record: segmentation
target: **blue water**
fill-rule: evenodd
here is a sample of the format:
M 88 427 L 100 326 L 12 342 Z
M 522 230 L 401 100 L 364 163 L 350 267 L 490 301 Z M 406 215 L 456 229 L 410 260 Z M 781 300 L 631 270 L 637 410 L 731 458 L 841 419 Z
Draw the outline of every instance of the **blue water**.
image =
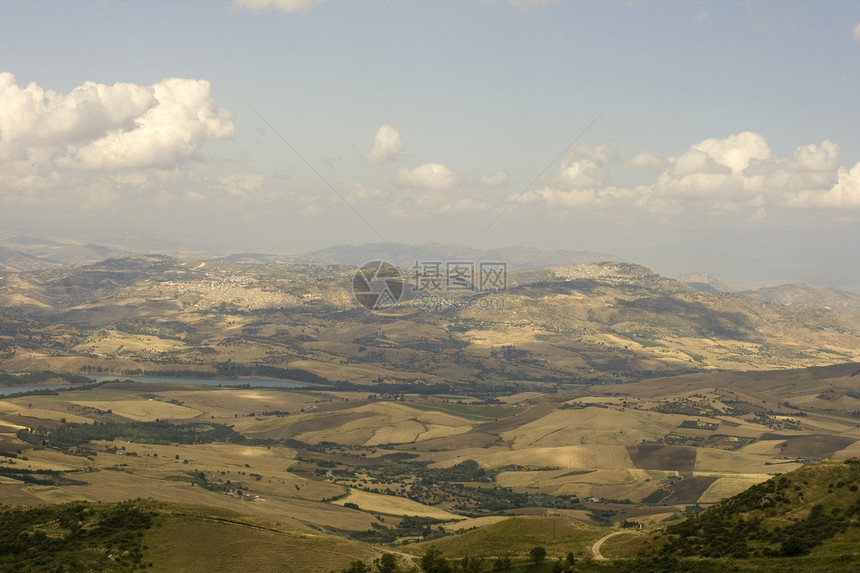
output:
M 297 381 L 265 378 L 242 378 L 229 380 L 223 379 L 209 379 L 201 378 L 189 379 L 165 377 L 118 376 L 89 375 L 87 377 L 92 379 L 96 382 L 120 380 L 129 380 L 142 383 L 161 384 L 166 383 L 211 386 L 221 386 L 225 387 L 241 385 L 248 385 L 259 388 L 300 388 L 314 386 L 311 384 Z M 8 395 L 39 390 L 63 390 L 74 389 L 77 385 L 63 383 L 61 384 L 27 385 L 0 387 L 0 398 Z

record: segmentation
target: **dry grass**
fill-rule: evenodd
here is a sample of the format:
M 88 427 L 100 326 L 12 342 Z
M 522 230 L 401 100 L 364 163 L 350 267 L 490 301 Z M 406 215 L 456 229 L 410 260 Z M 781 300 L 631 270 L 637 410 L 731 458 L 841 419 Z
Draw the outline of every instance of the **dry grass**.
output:
M 714 472 L 724 475 L 733 473 L 744 474 L 755 473 L 764 474 L 776 471 L 785 472 L 798 468 L 803 464 L 796 463 L 781 463 L 776 466 L 767 464 L 774 459 L 768 456 L 745 453 L 702 448 L 698 450 L 695 469 L 696 473 L 705 472 Z
M 441 509 L 419 503 L 405 498 L 372 493 L 361 490 L 350 488 L 348 496 L 336 500 L 333 504 L 342 505 L 349 503 L 355 503 L 362 510 L 391 515 L 427 517 L 442 520 L 464 520 L 463 516 L 454 514 Z
M 185 420 L 195 418 L 202 413 L 198 410 L 156 400 L 147 400 L 134 399 L 130 400 L 117 400 L 95 401 L 83 400 L 72 402 L 81 406 L 110 410 L 115 414 L 137 421 L 153 421 L 159 419 L 174 419 Z
M 582 409 L 556 410 L 538 420 L 501 434 L 502 438 L 513 443 L 514 449 L 538 446 L 550 447 L 580 443 L 618 445 L 634 445 L 646 440 L 655 440 L 676 429 L 685 418 L 684 416 L 614 407 L 587 407 Z
M 340 570 L 354 560 L 370 561 L 380 553 L 369 546 L 338 537 L 316 533 L 295 531 L 284 531 L 280 525 L 260 525 L 241 517 L 231 516 L 214 518 L 186 516 L 172 516 L 162 519 L 163 526 L 152 528 L 146 533 L 143 541 L 150 549 L 146 551 L 144 561 L 154 564 L 150 570 L 174 573 L 208 573 L 212 571 L 235 571 L 267 573 L 274 570 L 286 572 L 303 573 L 310 571 Z
M 445 531 L 450 532 L 461 532 L 476 529 L 497 523 L 512 518 L 509 516 L 487 516 L 485 517 L 473 518 L 465 519 L 451 523 L 447 523 L 442 526 Z
M 721 478 L 716 481 L 703 493 L 699 499 L 699 503 L 717 503 L 723 499 L 731 497 L 746 490 L 750 487 L 769 479 L 771 476 L 764 474 L 759 475 L 741 475 Z
M 482 554 L 492 556 L 508 551 L 520 559 L 525 559 L 529 550 L 536 546 L 543 546 L 547 551 L 548 560 L 565 555 L 569 550 L 577 554 L 584 554 L 590 550 L 591 543 L 603 535 L 605 530 L 563 516 L 549 517 L 529 517 L 523 516 L 508 519 L 456 536 L 406 546 L 406 550 L 420 555 L 432 545 L 437 546 L 446 556 L 455 557 L 466 555 L 477 556 Z

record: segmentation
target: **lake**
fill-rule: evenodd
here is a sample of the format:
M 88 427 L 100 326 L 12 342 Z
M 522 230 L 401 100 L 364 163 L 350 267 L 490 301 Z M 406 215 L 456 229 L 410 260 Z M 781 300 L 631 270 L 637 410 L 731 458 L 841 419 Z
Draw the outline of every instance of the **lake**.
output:
M 224 387 L 243 385 L 259 388 L 301 388 L 314 386 L 313 384 L 289 380 L 262 378 L 214 379 L 199 378 L 189 379 L 169 377 L 117 376 L 87 375 L 95 382 L 113 381 L 118 379 L 122 381 L 128 380 L 148 384 L 162 384 L 166 383 Z M 14 394 L 43 390 L 51 390 L 55 391 L 72 389 L 81 386 L 67 383 L 57 384 L 7 386 L 0 387 L 0 398 Z

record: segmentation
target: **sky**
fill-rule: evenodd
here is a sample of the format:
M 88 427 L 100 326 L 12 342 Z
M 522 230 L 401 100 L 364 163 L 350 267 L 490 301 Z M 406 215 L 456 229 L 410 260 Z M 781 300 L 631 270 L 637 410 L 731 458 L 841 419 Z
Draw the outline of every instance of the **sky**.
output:
M 0 2 L 0 235 L 20 234 L 206 248 L 215 252 L 295 253 L 341 244 L 436 242 L 488 249 L 514 245 L 599 252 L 649 265 L 668 276 L 702 270 L 726 279 L 803 282 L 860 289 L 860 3 L 769 1 L 366 0 L 96 1 Z

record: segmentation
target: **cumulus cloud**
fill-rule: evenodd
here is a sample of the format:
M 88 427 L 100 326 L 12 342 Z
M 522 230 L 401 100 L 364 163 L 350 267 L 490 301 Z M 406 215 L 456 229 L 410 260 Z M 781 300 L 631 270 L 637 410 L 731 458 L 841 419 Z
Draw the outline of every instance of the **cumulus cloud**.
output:
M 771 159 L 771 151 L 763 136 L 750 132 L 743 132 L 723 139 L 711 138 L 696 144 L 679 156 L 668 158 L 667 166 L 654 185 L 655 194 L 682 199 L 708 199 L 718 201 L 747 199 L 761 188 L 761 182 L 745 176 L 745 170 L 752 164 L 759 165 Z
M 153 89 L 132 84 L 120 83 L 108 86 L 91 82 L 86 82 L 64 95 L 50 90 L 46 90 L 33 83 L 21 88 L 12 73 L 0 73 L 0 141 L 7 145 L 16 142 L 22 145 L 46 143 L 64 144 L 96 138 L 111 129 L 131 128 L 131 122 L 154 105 Z
M 796 148 L 792 159 L 776 158 L 764 161 L 753 162 L 744 172 L 744 176 L 750 179 L 750 187 L 760 186 L 766 189 L 786 191 L 817 190 L 830 189 L 837 181 L 839 167 L 839 149 L 835 143 L 825 140 L 820 146 L 813 144 Z
M 789 201 L 789 206 L 799 208 L 859 209 L 860 209 L 860 162 L 851 169 L 839 168 L 837 176 L 837 180 L 834 186 L 828 189 L 820 190 L 804 190 L 793 195 Z
M 403 141 L 399 132 L 395 127 L 384 123 L 378 130 L 374 140 L 374 145 L 372 150 L 367 154 L 364 157 L 367 162 L 373 164 L 382 164 L 396 161 L 403 153 Z
M 417 190 L 436 191 L 446 191 L 461 187 L 471 187 L 483 189 L 489 189 L 499 187 L 507 183 L 509 175 L 504 171 L 499 171 L 494 174 L 482 174 L 476 175 L 458 172 L 440 163 L 428 162 L 413 169 L 401 168 L 396 175 L 395 184 L 399 187 Z
M 429 162 L 419 166 L 411 170 L 405 167 L 400 169 L 397 174 L 395 180 L 396 185 L 402 187 L 425 190 L 449 190 L 454 188 L 461 182 L 461 176 L 450 168 L 442 164 Z
M 328 0 L 234 0 L 234 8 L 239 9 L 246 9 L 256 13 L 264 10 L 270 8 L 289 13 L 296 12 L 306 12 Z
M 728 167 L 734 175 L 739 174 L 750 165 L 751 161 L 766 159 L 771 156 L 771 151 L 762 135 L 750 132 L 743 132 L 736 135 L 731 135 L 725 139 L 711 138 L 692 146 L 692 150 L 704 153 L 716 163 Z
M 354 181 L 343 181 L 340 186 L 342 189 L 342 195 L 350 204 L 384 198 L 385 194 L 380 189 L 373 187 Z M 332 200 L 340 200 L 333 197 Z
M 634 168 L 640 168 L 649 167 L 662 168 L 666 166 L 667 160 L 659 157 L 649 152 L 639 152 L 634 158 L 624 163 L 624 167 L 629 169 Z
M 765 217 L 770 211 L 788 208 L 860 209 L 860 164 L 849 170 L 840 165 L 838 145 L 830 141 L 797 147 L 791 157 L 775 157 L 763 135 L 751 132 L 742 132 L 722 138 L 709 138 L 695 144 L 679 155 L 663 158 L 644 151 L 623 164 L 625 168 L 658 167 L 660 171 L 655 180 L 626 188 L 611 185 L 608 174 L 615 157 L 614 149 L 606 146 L 574 148 L 556 170 L 542 178 L 543 186 L 528 192 L 521 199 L 521 203 L 562 209 L 601 208 L 632 208 L 657 214 L 679 214 L 687 210 L 697 210 L 716 214 L 744 212 L 754 217 Z
M 859 23 L 854 26 L 853 31 L 853 41 L 858 42 L 860 42 L 860 23 Z
M 498 187 L 507 183 L 508 179 L 507 173 L 503 171 L 499 171 L 493 175 L 483 174 L 475 178 L 475 183 L 479 186 L 485 188 L 491 188 Z
M 401 168 L 396 175 L 394 182 L 397 187 L 411 191 L 392 195 L 388 204 L 388 214 L 393 217 L 410 219 L 443 214 L 457 214 L 486 212 L 496 205 L 500 198 L 496 191 L 489 191 L 505 185 L 508 180 L 508 174 L 504 171 L 499 171 L 494 174 L 472 174 L 459 172 L 443 164 L 430 162 L 423 164 L 413 169 Z
M 204 80 L 176 78 L 166 79 L 151 86 L 120 83 L 109 86 L 88 81 L 64 95 L 31 83 L 22 89 L 11 74 L 3 72 L 0 76 L 0 160 L 9 169 L 33 169 L 41 172 L 66 169 L 91 170 L 152 167 L 170 169 L 192 155 L 206 139 L 232 137 L 234 130 L 232 112 L 223 108 L 216 108 L 210 93 L 210 83 Z
M 573 207 L 605 203 L 614 197 L 620 191 L 608 185 L 608 167 L 616 158 L 616 152 L 611 146 L 603 145 L 591 148 L 579 144 L 571 149 L 557 170 L 547 173 L 542 179 L 543 187 L 524 194 L 521 200 L 525 203 L 536 203 L 550 206 Z

